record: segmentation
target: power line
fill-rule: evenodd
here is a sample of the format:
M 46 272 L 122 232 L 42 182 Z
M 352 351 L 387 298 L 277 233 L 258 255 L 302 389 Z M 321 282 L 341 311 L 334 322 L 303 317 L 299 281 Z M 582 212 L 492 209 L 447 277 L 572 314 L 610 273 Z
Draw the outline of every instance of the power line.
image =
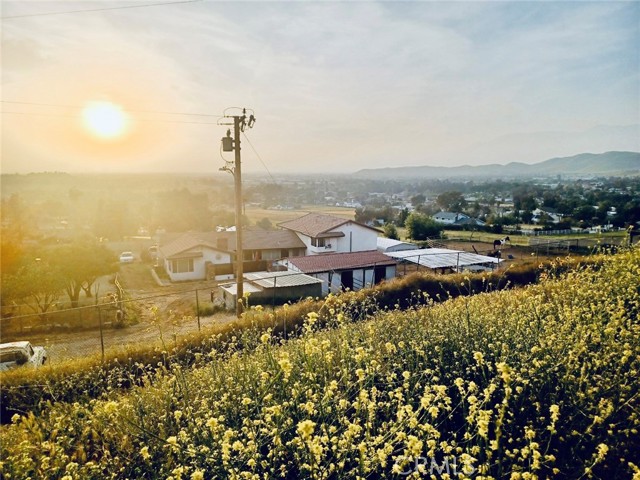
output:
M 123 109 L 123 111 L 133 113 L 141 113 L 160 114 L 171 115 L 192 116 L 211 117 L 219 119 L 224 117 L 219 115 L 199 113 L 178 112 L 162 111 L 149 110 L 131 109 Z M 82 106 L 47 103 L 34 102 L 18 101 L 0 100 L 1 103 L 24 105 L 42 106 L 77 109 L 82 109 L 86 107 Z
M 246 133 L 243 132 L 244 137 L 247 141 L 258 158 L 264 167 L 273 182 L 273 183 L 277 183 L 276 181 L 269 170 L 267 166 L 260 156 L 255 148 L 246 134 Z
M 44 16 L 80 13 L 85 13 L 102 11 L 126 9 L 169 5 L 200 2 L 203 0 L 178 0 L 176 1 L 140 5 L 134 5 L 111 7 L 107 7 L 91 9 L 75 10 L 56 12 L 49 12 L 4 16 L 0 17 L 1 20 L 16 19 L 20 18 Z
M 9 114 L 39 116 L 49 117 L 76 118 L 82 118 L 78 115 L 48 114 L 49 113 L 26 112 L 0 111 L 1 114 Z M 217 123 L 209 122 L 186 121 L 174 120 L 152 119 L 148 119 L 142 118 L 135 121 L 149 122 L 172 123 L 189 124 L 212 125 L 217 125 Z

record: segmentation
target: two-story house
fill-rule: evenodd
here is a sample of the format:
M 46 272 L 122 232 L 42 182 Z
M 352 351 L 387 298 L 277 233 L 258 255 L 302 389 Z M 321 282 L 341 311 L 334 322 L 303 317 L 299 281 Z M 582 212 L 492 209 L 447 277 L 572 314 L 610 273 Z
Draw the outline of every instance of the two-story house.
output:
M 316 255 L 328 253 L 348 253 L 364 251 L 373 251 L 377 249 L 377 237 L 381 230 L 348 219 L 317 213 L 310 213 L 299 218 L 279 223 L 281 228 L 294 232 L 306 247 L 306 255 Z

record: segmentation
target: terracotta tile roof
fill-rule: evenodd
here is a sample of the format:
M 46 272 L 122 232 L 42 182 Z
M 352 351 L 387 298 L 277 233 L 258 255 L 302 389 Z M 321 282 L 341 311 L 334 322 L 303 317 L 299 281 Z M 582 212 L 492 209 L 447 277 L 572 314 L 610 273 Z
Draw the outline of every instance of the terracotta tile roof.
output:
M 290 230 L 301 233 L 310 237 L 328 237 L 327 233 L 347 223 L 354 223 L 366 228 L 378 231 L 378 229 L 347 219 L 333 216 L 315 213 L 309 213 L 301 217 L 291 220 L 279 223 L 278 226 Z M 336 231 L 337 236 L 345 236 Z
M 396 260 L 376 250 L 372 251 L 368 251 L 345 253 L 326 254 L 291 258 L 287 259 L 289 263 L 304 273 L 315 273 L 339 270 L 348 270 L 366 267 L 396 265 Z

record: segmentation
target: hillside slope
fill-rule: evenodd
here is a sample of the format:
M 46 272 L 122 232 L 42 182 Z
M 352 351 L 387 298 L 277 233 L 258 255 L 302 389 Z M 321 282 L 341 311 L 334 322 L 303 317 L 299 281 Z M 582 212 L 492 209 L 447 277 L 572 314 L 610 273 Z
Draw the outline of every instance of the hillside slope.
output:
M 353 324 L 336 314 L 334 330 L 313 333 L 317 315 L 309 314 L 305 337 L 275 345 L 268 334 L 250 333 L 238 339 L 238 345 L 256 345 L 255 350 L 221 354 L 212 352 L 202 367 L 187 371 L 174 367 L 158 378 L 146 378 L 144 387 L 103 401 L 54 405 L 46 415 L 16 417 L 12 426 L 2 428 L 1 472 L 5 478 L 59 478 L 65 475 L 81 478 L 393 478 L 414 472 L 422 465 L 444 468 L 455 477 L 481 472 L 494 478 L 518 478 L 525 474 L 558 478 L 578 478 L 585 474 L 601 478 L 630 478 L 640 465 L 640 452 L 637 431 L 640 426 L 640 387 L 636 379 L 640 368 L 640 249 L 610 257 L 602 266 L 582 270 L 523 290 L 482 294 L 406 311 L 385 311 L 369 321 Z
M 367 178 L 438 178 L 461 177 L 524 177 L 561 175 L 572 176 L 613 176 L 627 173 L 640 174 L 640 152 L 617 152 L 613 151 L 599 154 L 585 153 L 569 157 L 553 158 L 539 163 L 529 164 L 514 162 L 505 165 L 493 164 L 478 166 L 440 167 L 424 166 L 402 167 L 359 170 L 355 175 Z

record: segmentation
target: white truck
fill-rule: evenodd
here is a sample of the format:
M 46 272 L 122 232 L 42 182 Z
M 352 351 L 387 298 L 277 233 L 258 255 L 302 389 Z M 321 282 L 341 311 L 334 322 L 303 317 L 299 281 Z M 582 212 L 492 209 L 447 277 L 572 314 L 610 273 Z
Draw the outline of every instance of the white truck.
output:
M 5 371 L 20 366 L 25 365 L 34 368 L 41 366 L 46 362 L 47 356 L 45 348 L 40 346 L 32 346 L 29 341 L 18 341 L 16 342 L 4 343 L 0 344 L 0 371 Z

